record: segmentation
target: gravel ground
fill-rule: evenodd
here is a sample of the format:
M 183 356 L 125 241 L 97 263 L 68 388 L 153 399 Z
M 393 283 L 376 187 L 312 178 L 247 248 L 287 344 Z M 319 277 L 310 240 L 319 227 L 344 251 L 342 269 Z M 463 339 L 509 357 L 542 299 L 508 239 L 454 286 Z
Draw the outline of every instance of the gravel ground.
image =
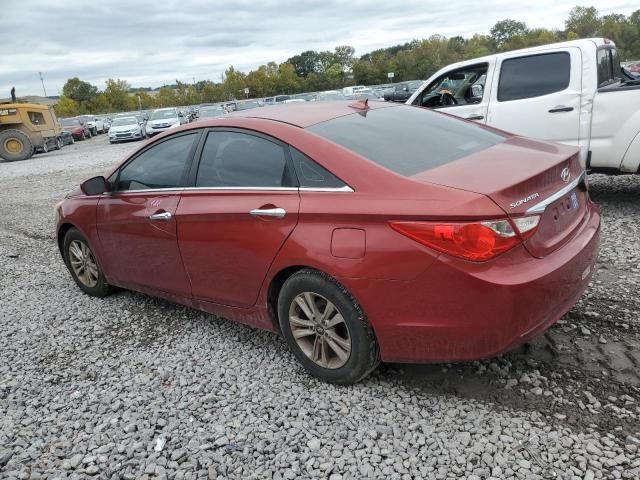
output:
M 640 279 L 640 177 L 591 176 L 592 195 L 604 212 L 604 231 L 600 262 L 592 287 L 576 307 L 544 336 L 517 350 L 494 360 L 451 365 L 383 365 L 366 381 L 351 387 L 335 387 L 315 381 L 302 370 L 278 336 L 135 293 L 121 292 L 103 300 L 89 298 L 76 288 L 62 262 L 53 239 L 53 204 L 80 181 L 114 167 L 137 143 L 110 146 L 103 136 L 21 162 L 0 164 L 0 478 L 163 478 L 174 479 L 221 478 L 435 479 L 454 478 L 583 479 L 640 478 L 640 330 L 638 286 Z

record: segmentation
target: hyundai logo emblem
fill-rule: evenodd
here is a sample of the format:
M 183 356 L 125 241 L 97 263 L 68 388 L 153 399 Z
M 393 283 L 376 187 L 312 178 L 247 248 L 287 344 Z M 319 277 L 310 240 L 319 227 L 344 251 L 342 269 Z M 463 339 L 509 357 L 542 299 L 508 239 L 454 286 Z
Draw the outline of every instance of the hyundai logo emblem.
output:
M 564 182 L 568 182 L 570 178 L 571 175 L 570 170 L 568 167 L 565 167 L 561 172 L 561 178 Z

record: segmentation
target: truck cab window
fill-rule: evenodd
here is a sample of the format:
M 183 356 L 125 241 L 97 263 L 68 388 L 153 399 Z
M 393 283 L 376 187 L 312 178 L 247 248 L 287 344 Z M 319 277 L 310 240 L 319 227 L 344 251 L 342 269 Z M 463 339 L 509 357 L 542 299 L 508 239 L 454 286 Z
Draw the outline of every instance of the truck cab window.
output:
M 439 77 L 426 87 L 413 103 L 416 105 L 432 108 L 438 108 L 481 103 L 484 96 L 484 89 L 488 68 L 488 64 L 483 64 L 475 65 L 449 72 Z

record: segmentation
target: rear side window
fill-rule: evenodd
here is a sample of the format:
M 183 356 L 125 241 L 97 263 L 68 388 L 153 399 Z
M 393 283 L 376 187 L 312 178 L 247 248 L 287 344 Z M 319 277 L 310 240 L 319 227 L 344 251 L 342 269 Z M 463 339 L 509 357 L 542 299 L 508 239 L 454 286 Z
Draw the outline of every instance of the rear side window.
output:
M 213 131 L 208 134 L 202 153 L 196 181 L 196 187 L 281 187 L 292 186 L 292 176 L 289 171 L 284 148 L 279 144 L 255 135 L 231 131 Z
M 570 78 L 570 55 L 567 51 L 508 59 L 502 62 L 498 91 L 498 101 L 507 101 L 537 97 L 564 90 L 569 86 Z
M 307 188 L 340 188 L 346 186 L 341 180 L 324 168 L 295 148 L 291 147 L 291 154 L 300 187 Z
M 426 109 L 409 106 L 395 106 L 374 109 L 337 118 L 311 126 L 309 130 L 334 142 L 388 169 L 405 176 L 411 176 L 429 169 L 440 166 L 493 146 L 503 141 L 505 137 L 476 125 Z

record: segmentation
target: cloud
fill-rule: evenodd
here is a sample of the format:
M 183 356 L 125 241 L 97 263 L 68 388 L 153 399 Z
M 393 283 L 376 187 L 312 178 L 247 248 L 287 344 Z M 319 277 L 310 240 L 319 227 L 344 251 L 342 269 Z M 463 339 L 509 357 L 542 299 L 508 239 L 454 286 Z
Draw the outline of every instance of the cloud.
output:
M 59 94 L 67 78 L 78 76 L 102 88 L 107 78 L 125 79 L 133 86 L 158 86 L 178 80 L 185 81 L 208 79 L 218 80 L 224 70 L 230 66 L 246 71 L 269 61 L 281 62 L 305 50 L 332 50 L 337 45 L 353 45 L 358 56 L 372 50 L 438 34 L 447 36 L 486 33 L 499 19 L 512 18 L 524 21 L 531 27 L 561 28 L 576 0 L 538 0 L 535 8 L 524 7 L 522 3 L 509 0 L 462 1 L 451 3 L 429 0 L 406 0 L 399 4 L 395 2 L 319 0 L 256 1 L 166 0 L 153 2 L 140 0 L 112 0 L 100 2 L 55 2 L 44 0 L 4 0 L 2 10 L 4 35 L 0 47 L 0 97 L 8 96 L 9 89 L 15 85 L 19 95 L 42 93 L 38 72 L 43 72 L 48 95 Z M 603 14 L 613 12 L 629 14 L 639 7 L 629 0 L 590 0 Z

